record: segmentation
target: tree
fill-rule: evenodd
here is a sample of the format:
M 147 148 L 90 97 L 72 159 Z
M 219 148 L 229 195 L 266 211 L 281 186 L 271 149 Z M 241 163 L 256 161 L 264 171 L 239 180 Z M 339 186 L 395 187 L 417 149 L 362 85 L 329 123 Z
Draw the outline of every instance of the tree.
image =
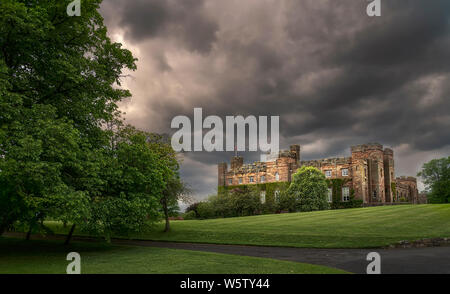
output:
M 172 171 L 171 175 L 166 182 L 166 186 L 161 196 L 160 201 L 165 220 L 165 227 L 164 232 L 170 231 L 170 212 L 178 208 L 178 201 L 182 201 L 188 203 L 191 201 L 190 194 L 191 196 L 191 189 L 181 179 L 179 173 L 180 164 L 176 153 L 171 145 L 169 137 L 162 135 L 152 133 L 154 134 L 148 134 L 147 141 L 151 149 L 155 151 L 158 155 L 160 160 Z
M 325 177 L 317 168 L 311 167 L 303 166 L 294 174 L 293 174 L 291 183 L 286 192 L 288 197 L 292 197 L 295 201 L 297 211 L 311 211 L 328 209 L 329 206 L 327 200 L 327 188 L 328 188 Z
M 288 194 L 286 190 L 284 190 L 280 192 L 279 197 L 279 201 L 277 205 L 278 206 L 278 210 L 283 211 L 295 212 L 297 208 L 296 201 L 295 197 L 293 195 L 289 194 Z
M 260 198 L 259 191 L 256 187 L 250 186 L 244 186 L 246 187 L 233 189 L 228 195 L 230 203 L 230 206 L 233 212 L 234 216 L 247 216 L 254 215 L 260 212 L 262 208 Z
M 428 194 L 428 203 L 450 203 L 450 156 L 446 158 L 434 159 L 424 164 L 421 171 L 418 174 L 424 181 Z
M 173 208 L 178 208 L 178 201 L 182 200 L 185 202 L 189 202 L 190 200 L 189 196 L 191 192 L 188 186 L 179 178 L 178 174 L 177 174 L 167 179 L 167 184 L 162 194 L 160 201 L 164 215 L 165 223 L 165 227 L 164 232 L 170 231 L 170 219 L 169 221 L 170 213 L 175 209 Z
M 101 177 L 104 182 L 98 195 L 92 196 L 91 215 L 86 221 L 81 223 L 82 229 L 92 233 L 104 236 L 108 242 L 113 235 L 124 235 L 141 232 L 160 219 L 160 197 L 165 190 L 169 179 L 173 176 L 172 170 L 160 159 L 158 151 L 152 148 L 147 139 L 150 134 L 130 126 L 119 129 L 115 137 L 115 142 L 110 149 L 107 149 L 102 161 Z
M 0 3 L 0 110 L 0 234 L 17 220 L 35 223 L 48 216 L 58 220 L 79 223 L 92 216 L 91 202 L 98 197 L 105 182 L 100 172 L 108 156 L 105 150 L 110 135 L 102 127 L 117 116 L 117 102 L 131 95 L 129 91 L 119 88 L 123 70 L 136 68 L 134 59 L 130 51 L 121 48 L 121 44 L 110 42 L 99 11 L 100 0 L 83 0 L 83 12 L 80 17 L 68 17 L 66 11 L 67 1 L 5 0 Z

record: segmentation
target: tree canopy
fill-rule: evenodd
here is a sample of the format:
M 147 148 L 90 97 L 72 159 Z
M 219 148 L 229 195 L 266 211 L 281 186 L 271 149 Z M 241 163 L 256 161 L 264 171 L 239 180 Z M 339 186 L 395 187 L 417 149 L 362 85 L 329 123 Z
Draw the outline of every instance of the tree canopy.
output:
M 424 164 L 421 170 L 418 174 L 424 181 L 428 194 L 428 202 L 433 203 L 450 203 L 450 156 L 446 158 L 434 159 Z
M 170 180 L 178 174 L 178 164 L 173 152 L 168 151 L 162 156 L 161 148 L 168 148 L 160 142 L 149 140 L 154 135 L 122 124 L 117 102 L 132 95 L 120 85 L 125 71 L 136 70 L 135 59 L 130 51 L 109 39 L 103 19 L 98 11 L 101 0 L 86 0 L 82 2 L 82 16 L 69 17 L 65 10 L 70 1 L 6 0 L 0 3 L 0 129 L 0 234 L 15 222 L 35 223 L 48 217 L 68 223 L 78 224 L 84 229 L 103 235 L 108 239 L 115 233 L 122 234 L 139 230 L 160 217 L 160 199 Z
M 312 167 L 302 166 L 296 173 L 292 175 L 292 181 L 284 196 L 289 198 L 283 201 L 290 203 L 295 203 L 295 207 L 297 211 L 311 211 L 327 209 L 329 205 L 327 201 L 327 190 L 328 186 L 324 175 L 316 168 Z

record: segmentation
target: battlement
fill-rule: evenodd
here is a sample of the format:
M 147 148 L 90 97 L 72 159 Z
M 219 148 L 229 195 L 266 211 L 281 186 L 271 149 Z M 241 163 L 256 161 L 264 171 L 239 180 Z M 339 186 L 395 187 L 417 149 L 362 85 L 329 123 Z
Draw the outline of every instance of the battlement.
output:
M 383 151 L 383 145 L 382 145 L 378 143 L 370 143 L 366 144 L 363 144 L 359 145 L 351 146 L 351 152 L 364 152 L 372 150 L 376 150 Z
M 352 159 L 350 158 L 352 157 L 340 157 L 338 158 L 329 158 L 314 160 L 304 161 L 300 161 L 300 165 L 303 166 L 318 166 L 333 165 L 350 164 Z
M 417 182 L 417 178 L 410 176 L 399 176 L 401 177 L 397 177 L 396 180 L 399 181 L 403 182 L 406 181 L 413 182 Z
M 264 172 L 267 170 L 267 166 L 266 163 L 257 161 L 251 164 L 245 164 L 234 170 L 237 173 L 251 173 Z
M 276 154 L 272 153 L 268 153 L 264 155 L 265 161 L 276 161 L 277 159 L 284 158 L 292 158 L 299 162 L 300 158 L 300 145 L 291 145 L 289 150 L 281 150 L 277 153 Z
M 389 148 L 385 148 L 384 151 L 384 155 L 392 155 L 393 157 L 393 150 Z

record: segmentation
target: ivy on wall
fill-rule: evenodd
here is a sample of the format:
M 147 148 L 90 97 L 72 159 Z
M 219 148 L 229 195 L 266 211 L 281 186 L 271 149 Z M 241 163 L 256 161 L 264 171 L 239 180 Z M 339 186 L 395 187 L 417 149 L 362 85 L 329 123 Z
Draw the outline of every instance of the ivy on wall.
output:
M 342 189 L 349 181 L 349 179 L 341 179 L 338 178 L 334 179 L 327 179 L 328 186 L 332 189 L 332 198 L 331 208 L 333 209 L 348 208 L 357 207 L 361 207 L 363 203 L 363 201 L 359 199 L 355 199 L 355 192 L 353 188 L 350 189 L 350 200 L 346 202 L 342 201 Z
M 395 182 L 391 182 L 392 198 L 392 200 L 394 203 L 397 197 L 396 190 L 396 184 Z
M 256 186 L 259 191 L 265 191 L 266 193 L 265 198 L 265 202 L 262 207 L 263 207 L 263 213 L 275 213 L 277 210 L 277 205 L 275 197 L 275 191 L 280 191 L 280 193 L 288 188 L 290 184 L 289 182 L 272 182 L 268 183 L 246 184 L 242 185 L 218 186 L 218 196 L 222 195 L 232 190 L 237 188 L 244 189 L 249 186 L 254 187 Z

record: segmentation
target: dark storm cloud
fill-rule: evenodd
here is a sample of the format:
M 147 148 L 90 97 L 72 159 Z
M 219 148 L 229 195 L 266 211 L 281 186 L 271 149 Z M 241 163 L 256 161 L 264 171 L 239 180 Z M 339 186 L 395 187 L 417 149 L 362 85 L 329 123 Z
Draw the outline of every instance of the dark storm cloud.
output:
M 367 0 L 276 0 L 270 1 L 248 0 L 244 1 L 230 0 L 179 1 L 175 0 L 129 1 L 110 0 L 101 7 L 112 36 L 118 33 L 139 59 L 138 68 L 133 80 L 127 83 L 133 94 L 133 100 L 123 104 L 128 120 L 139 127 L 158 132 L 170 132 L 170 122 L 175 115 L 193 116 L 193 107 L 202 107 L 205 115 L 256 115 L 280 115 L 281 148 L 295 143 L 303 145 L 302 158 L 307 159 L 335 156 L 349 156 L 349 145 L 376 141 L 396 149 L 397 173 L 415 175 L 419 166 L 427 160 L 450 152 L 450 49 L 450 0 L 401 0 L 382 1 L 382 16 L 371 18 L 366 15 Z M 233 152 L 213 153 L 185 153 L 183 176 L 196 186 L 199 194 L 206 195 L 213 191 L 216 183 L 216 162 L 227 161 Z M 244 153 L 246 161 L 258 160 L 258 153 Z M 402 162 L 402 157 L 407 158 L 408 163 Z
M 171 38 L 183 41 L 186 46 L 191 50 L 196 50 L 200 52 L 206 52 L 210 50 L 213 42 L 215 41 L 215 33 L 218 27 L 214 20 L 204 13 L 204 0 L 185 0 L 181 1 L 177 0 L 111 0 L 105 4 L 116 10 L 115 14 L 118 16 L 117 25 L 126 30 L 126 38 L 130 39 L 134 42 L 140 42 L 156 37 Z

